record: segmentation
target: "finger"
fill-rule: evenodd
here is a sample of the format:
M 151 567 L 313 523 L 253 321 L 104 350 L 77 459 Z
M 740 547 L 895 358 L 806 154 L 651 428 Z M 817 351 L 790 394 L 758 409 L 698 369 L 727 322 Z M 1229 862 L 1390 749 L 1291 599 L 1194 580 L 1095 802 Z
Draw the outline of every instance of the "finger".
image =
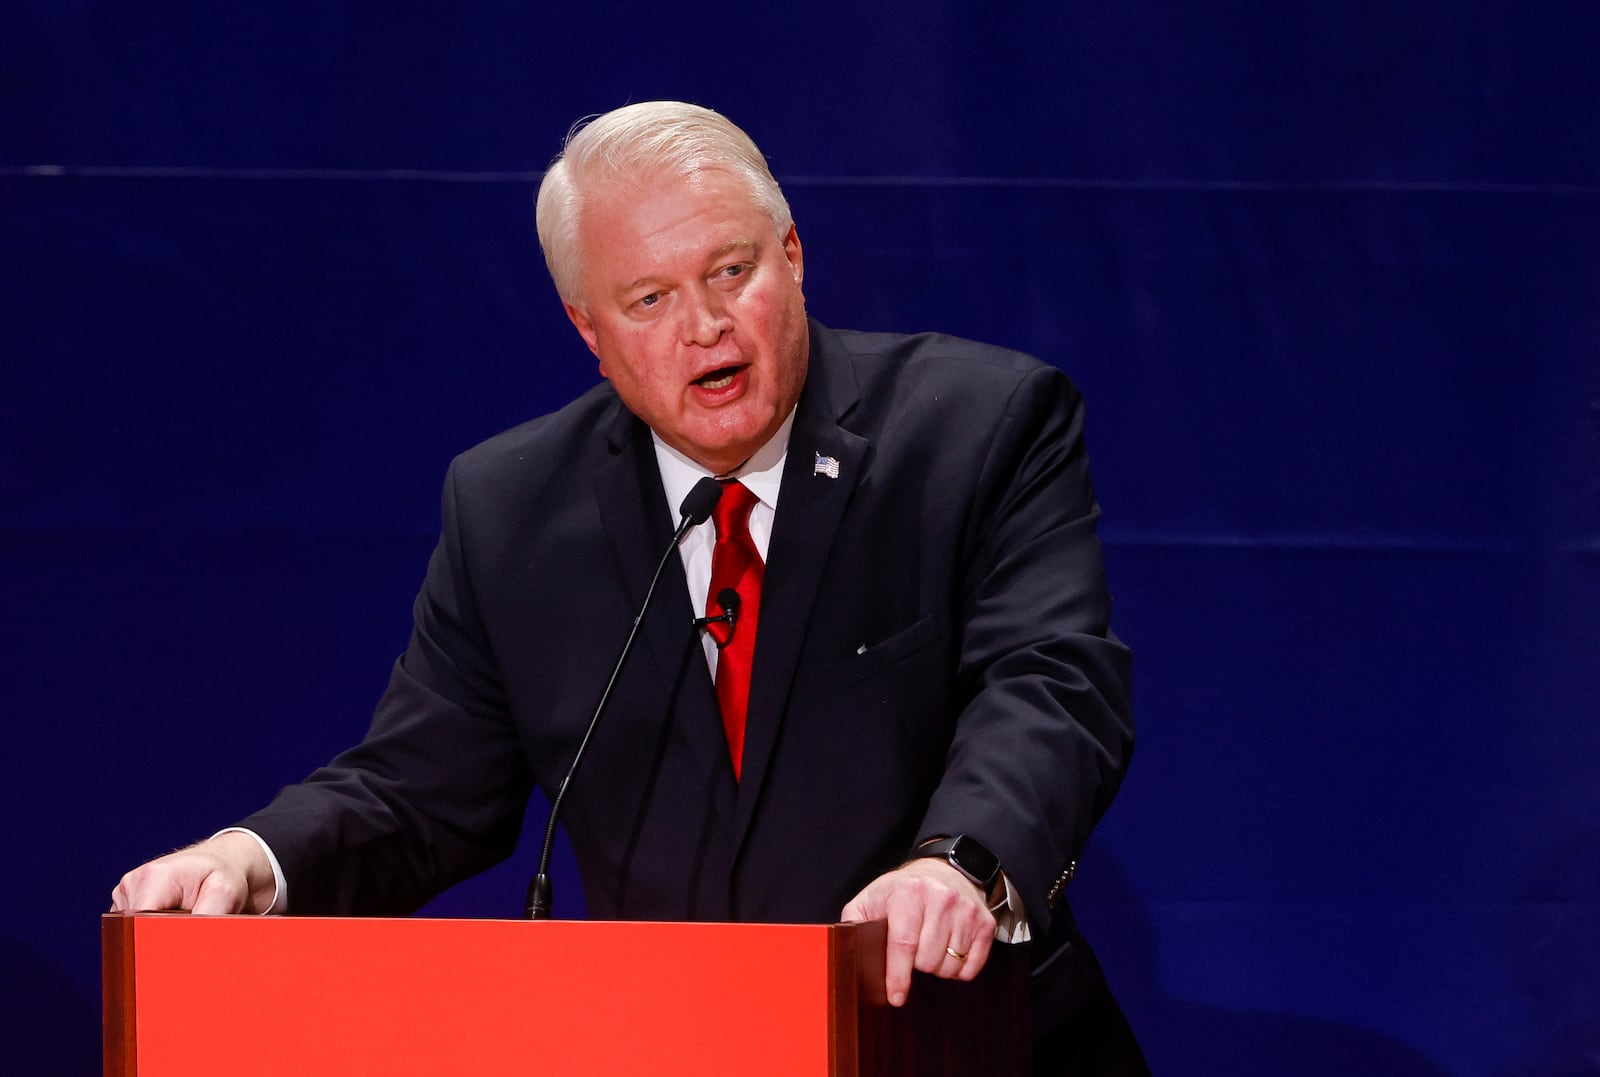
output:
M 918 968 L 945 979 L 972 978 L 966 971 L 971 961 L 975 945 L 992 937 L 994 919 L 976 895 L 964 882 L 956 887 L 928 885 L 925 926 Z
M 201 881 L 191 908 L 194 915 L 226 915 L 238 913 L 243 909 L 248 895 L 247 888 L 243 879 L 226 870 L 210 871 Z
M 973 941 L 968 941 L 972 935 L 970 931 L 963 929 L 952 930 L 947 936 L 937 957 L 941 961 L 933 973 L 944 979 L 970 979 L 975 973 L 969 975 L 968 971 L 977 952 Z
M 947 942 L 939 955 L 940 963 L 933 973 L 942 979 L 955 979 L 960 978 L 968 957 L 967 951 L 962 947 L 966 945 L 952 938 Z
M 950 950 L 961 953 L 962 948 L 953 944 L 960 936 L 950 910 L 948 896 L 935 892 L 927 897 L 924 907 L 923 931 L 920 938 L 916 966 L 919 970 L 947 978 L 953 977 L 960 964 L 960 959 L 953 957 Z
M 923 936 L 923 902 L 906 892 L 912 887 L 901 887 L 890 896 L 887 906 L 886 994 L 891 1005 L 898 1006 L 903 1005 L 910 989 L 912 972 L 917 960 Z
M 956 978 L 970 982 L 983 968 L 992 950 L 994 935 L 994 922 L 992 916 L 985 910 L 984 917 L 989 923 L 979 922 L 977 929 L 966 947 L 967 958 L 962 962 Z
M 927 969 L 942 978 L 970 980 L 978 974 L 987 958 L 997 924 L 993 916 L 974 892 L 959 889 L 941 893 L 940 912 L 935 921 L 942 929 L 930 932 L 932 943 L 939 945 L 940 953 L 930 955 L 938 967 Z
M 181 890 L 163 873 L 146 864 L 125 875 L 113 893 L 113 907 L 119 911 L 151 911 L 181 907 Z

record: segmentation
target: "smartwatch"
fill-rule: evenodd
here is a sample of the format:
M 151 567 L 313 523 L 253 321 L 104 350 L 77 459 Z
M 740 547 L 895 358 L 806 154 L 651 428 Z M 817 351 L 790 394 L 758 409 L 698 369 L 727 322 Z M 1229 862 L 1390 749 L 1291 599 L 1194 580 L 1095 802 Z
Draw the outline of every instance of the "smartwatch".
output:
M 976 840 L 964 834 L 953 837 L 941 838 L 918 847 L 912 859 L 935 858 L 944 860 L 980 889 L 992 906 L 995 893 L 1001 882 L 1001 869 L 998 857 Z

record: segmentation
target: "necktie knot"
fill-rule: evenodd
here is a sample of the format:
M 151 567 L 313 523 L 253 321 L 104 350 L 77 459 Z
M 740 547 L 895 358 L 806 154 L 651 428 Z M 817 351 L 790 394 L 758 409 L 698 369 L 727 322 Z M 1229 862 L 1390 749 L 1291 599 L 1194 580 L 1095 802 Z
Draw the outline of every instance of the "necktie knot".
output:
M 732 541 L 747 534 L 750 515 L 759 498 L 738 480 L 723 480 L 723 493 L 712 510 L 717 543 Z

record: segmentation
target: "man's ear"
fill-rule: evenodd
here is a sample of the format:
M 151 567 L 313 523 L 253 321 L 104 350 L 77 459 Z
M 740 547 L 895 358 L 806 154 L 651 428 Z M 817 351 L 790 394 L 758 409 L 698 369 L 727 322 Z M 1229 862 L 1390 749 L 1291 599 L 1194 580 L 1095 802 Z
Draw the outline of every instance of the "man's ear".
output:
M 567 316 L 594 355 L 599 359 L 598 337 L 592 321 L 582 309 L 569 302 L 563 301 L 563 308 Z M 604 364 L 602 360 L 600 375 L 605 376 Z
M 797 286 L 803 284 L 804 271 L 803 266 L 803 252 L 796 227 L 792 222 L 783 242 L 783 248 L 786 259 L 790 265 L 793 278 Z

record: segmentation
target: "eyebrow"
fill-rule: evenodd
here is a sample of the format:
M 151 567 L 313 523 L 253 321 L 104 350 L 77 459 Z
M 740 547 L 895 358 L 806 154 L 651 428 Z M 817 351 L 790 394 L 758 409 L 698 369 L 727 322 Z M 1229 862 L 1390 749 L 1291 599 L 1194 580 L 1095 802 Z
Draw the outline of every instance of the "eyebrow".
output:
M 755 250 L 758 245 L 757 240 L 739 239 L 722 245 L 709 253 L 707 261 L 714 262 L 735 250 L 744 249 Z M 619 293 L 631 292 L 639 288 L 653 284 L 663 279 L 655 276 L 644 276 L 626 284 L 619 289 Z
M 758 246 L 755 240 L 735 240 L 723 245 L 712 252 L 708 261 L 716 261 L 732 251 L 743 248 L 753 250 Z

